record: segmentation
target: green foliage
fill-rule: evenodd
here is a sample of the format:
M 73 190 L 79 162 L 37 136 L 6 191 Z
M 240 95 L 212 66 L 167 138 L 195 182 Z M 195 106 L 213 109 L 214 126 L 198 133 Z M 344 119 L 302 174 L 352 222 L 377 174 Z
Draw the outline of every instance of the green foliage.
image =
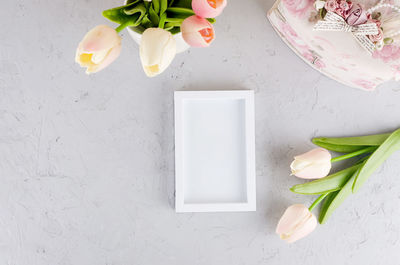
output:
M 382 165 L 384 161 L 388 158 L 396 151 L 400 149 L 400 128 L 390 135 L 366 161 L 355 178 L 354 184 L 352 186 L 352 192 L 356 192 L 372 173 Z
M 315 180 L 310 182 L 293 186 L 290 190 L 295 193 L 302 194 L 311 195 L 315 195 L 322 194 L 339 190 L 343 187 L 351 176 L 362 166 L 358 164 L 349 168 L 340 171 L 320 179 Z
M 324 137 L 314 138 L 312 140 L 313 143 L 319 146 L 327 149 L 332 151 L 344 153 L 354 152 L 365 148 L 369 146 L 379 146 L 388 138 L 390 134 L 379 134 L 375 135 L 355 137 L 329 138 Z
M 137 32 L 142 33 L 146 28 L 153 27 L 158 27 L 169 31 L 173 34 L 179 33 L 181 24 L 187 17 L 194 15 L 194 13 L 191 7 L 191 0 L 153 0 L 150 2 L 142 0 L 133 0 L 128 2 L 126 5 L 110 9 L 103 11 L 103 16 L 111 21 L 120 24 L 116 31 L 120 31 L 127 26 L 132 27 Z M 216 19 L 209 18 L 210 23 L 214 23 Z
M 384 162 L 388 158 L 396 151 L 400 150 L 400 128 L 392 133 L 355 137 L 330 138 L 322 137 L 312 139 L 313 143 L 328 150 L 345 153 L 344 155 L 331 159 L 331 163 L 358 156 L 365 156 L 352 166 L 320 179 L 293 186 L 290 190 L 295 193 L 310 195 L 321 195 L 312 205 L 309 209 L 313 209 L 323 198 L 323 203 L 320 211 L 319 220 L 321 224 L 325 223 L 331 215 L 342 203 L 347 197 L 358 190 L 365 182 Z

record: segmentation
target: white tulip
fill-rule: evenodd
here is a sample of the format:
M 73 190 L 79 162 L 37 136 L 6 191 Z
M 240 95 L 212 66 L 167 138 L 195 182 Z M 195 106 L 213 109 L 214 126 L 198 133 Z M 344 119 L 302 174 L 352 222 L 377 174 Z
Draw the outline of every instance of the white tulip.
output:
M 176 43 L 171 33 L 163 29 L 159 28 L 148 28 L 143 32 L 140 47 L 140 56 L 143 68 L 147 76 L 153 77 L 163 72 L 170 64 L 174 58 L 176 54 Z
M 94 28 L 88 32 L 80 43 L 76 51 L 75 61 L 83 67 L 87 67 L 86 73 L 88 74 L 97 72 L 103 69 L 109 65 L 120 55 L 121 49 L 121 38 L 116 31 L 112 28 L 108 26 L 104 25 L 99 25 Z

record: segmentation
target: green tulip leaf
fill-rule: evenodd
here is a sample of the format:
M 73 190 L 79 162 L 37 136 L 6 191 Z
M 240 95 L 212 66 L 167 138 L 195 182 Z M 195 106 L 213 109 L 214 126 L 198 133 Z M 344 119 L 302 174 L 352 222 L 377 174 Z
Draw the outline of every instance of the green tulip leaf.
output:
M 347 153 L 357 151 L 365 148 L 369 146 L 379 146 L 388 138 L 390 134 L 378 134 L 376 135 L 365 136 L 355 137 L 329 138 L 324 137 L 314 138 L 312 140 L 313 143 L 321 147 L 325 148 L 329 150 L 338 152 Z
M 334 197 L 327 200 L 326 205 L 324 204 L 319 217 L 319 223 L 324 224 L 331 215 L 342 203 L 351 193 L 352 195 L 352 186 L 357 174 L 359 170 L 355 171 L 357 172 L 354 172 L 350 179 L 348 179 L 346 183 L 337 193 Z
M 146 29 L 152 27 L 152 23 L 150 19 L 149 20 L 148 15 L 146 15 L 142 20 L 140 25 L 141 27 L 142 28 L 143 28 L 142 32 Z
M 160 3 L 160 16 L 165 13 L 168 7 L 168 0 L 161 0 Z
M 336 196 L 339 192 L 340 191 L 336 191 L 328 194 L 328 195 L 324 200 L 322 206 L 320 210 L 319 218 L 319 222 L 321 223 L 321 219 L 325 216 L 328 209 L 330 205 Z
M 166 9 L 166 10 L 172 18 L 175 15 L 185 16 L 188 17 L 196 14 L 194 12 L 193 10 L 188 8 L 174 7 L 170 7 Z
M 166 17 L 167 17 L 166 13 L 164 13 L 160 15 L 160 19 L 158 27 L 164 29 L 165 25 Z
M 160 18 L 159 17 L 155 11 L 152 6 L 150 6 L 148 16 L 150 20 L 151 21 L 153 26 L 157 26 L 158 28 Z
M 166 18 L 166 22 L 179 23 L 179 25 L 183 22 L 184 18 L 168 17 Z
M 138 4 L 139 0 L 136 0 L 126 5 L 106 10 L 103 11 L 103 16 L 113 22 L 117 23 L 121 25 L 132 26 L 136 26 L 140 24 L 140 20 L 145 16 L 146 10 L 143 5 L 144 4 Z
M 173 6 L 176 7 L 191 8 L 192 8 L 192 0 L 176 0 L 174 1 L 173 2 Z
M 160 0 L 152 0 L 152 3 L 151 1 L 154 10 L 156 14 L 159 14 L 160 12 Z
M 174 35 L 181 32 L 180 27 L 174 27 L 171 29 L 167 31 L 172 32 L 170 33 Z
M 180 27 L 181 23 L 182 22 L 170 22 L 166 23 L 164 28 L 166 29 L 167 28 Z
M 391 134 L 366 161 L 358 173 L 352 186 L 352 190 L 355 194 L 358 190 L 374 171 L 380 167 L 386 159 L 390 156 L 396 151 L 400 149 L 400 128 Z
M 302 184 L 295 185 L 290 188 L 291 191 L 298 194 L 311 195 L 315 195 L 322 194 L 339 190 L 343 187 L 351 176 L 362 166 L 358 164 L 353 166 L 335 173 L 320 179 L 309 182 Z

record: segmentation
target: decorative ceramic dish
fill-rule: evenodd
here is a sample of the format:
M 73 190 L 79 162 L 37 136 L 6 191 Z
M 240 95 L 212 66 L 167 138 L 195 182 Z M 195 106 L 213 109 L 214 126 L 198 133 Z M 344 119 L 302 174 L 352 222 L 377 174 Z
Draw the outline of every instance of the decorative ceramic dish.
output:
M 335 80 L 349 86 L 373 91 L 378 85 L 391 80 L 398 80 L 400 76 L 400 49 L 399 42 L 395 40 L 399 36 L 400 22 L 399 7 L 393 2 L 363 0 L 358 3 L 349 1 L 331 0 L 324 1 L 302 0 L 278 0 L 267 14 L 272 25 L 279 35 L 296 54 L 315 69 Z M 393 25 L 397 25 L 397 31 L 393 31 Z M 359 22 L 364 16 L 365 20 Z

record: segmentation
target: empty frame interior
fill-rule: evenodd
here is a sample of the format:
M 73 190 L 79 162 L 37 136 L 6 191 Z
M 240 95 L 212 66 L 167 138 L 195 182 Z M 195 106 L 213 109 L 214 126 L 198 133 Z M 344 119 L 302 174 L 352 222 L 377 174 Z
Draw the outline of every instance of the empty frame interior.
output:
M 247 202 L 246 187 L 246 142 L 245 99 L 222 99 L 183 99 L 182 106 L 183 160 L 183 196 L 185 204 L 208 203 L 243 203 Z
M 254 133 L 254 91 L 239 90 L 241 91 L 175 91 L 175 160 L 176 212 L 248 211 L 254 211 L 256 207 Z

